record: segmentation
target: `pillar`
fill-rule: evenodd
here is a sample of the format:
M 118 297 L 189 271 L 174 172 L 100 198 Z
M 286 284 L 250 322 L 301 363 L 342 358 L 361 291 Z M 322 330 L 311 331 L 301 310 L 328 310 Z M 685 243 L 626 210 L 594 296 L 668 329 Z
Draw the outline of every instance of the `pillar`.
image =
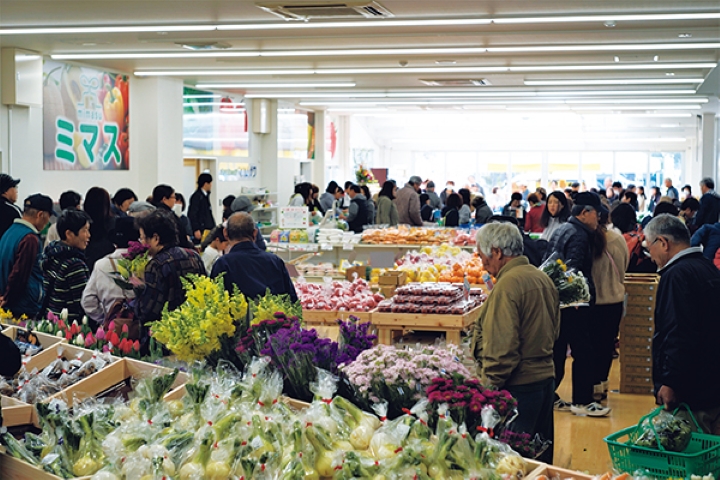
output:
M 717 182 L 718 163 L 717 158 L 717 148 L 718 142 L 717 121 L 715 113 L 705 113 L 702 115 L 701 138 L 701 174 L 703 178 L 708 177 L 713 178 Z
M 326 178 L 326 151 L 328 147 L 326 140 L 327 116 L 325 111 L 319 110 L 315 112 L 315 158 L 312 165 L 312 182 L 319 187 L 321 194 L 325 190 L 328 180 Z

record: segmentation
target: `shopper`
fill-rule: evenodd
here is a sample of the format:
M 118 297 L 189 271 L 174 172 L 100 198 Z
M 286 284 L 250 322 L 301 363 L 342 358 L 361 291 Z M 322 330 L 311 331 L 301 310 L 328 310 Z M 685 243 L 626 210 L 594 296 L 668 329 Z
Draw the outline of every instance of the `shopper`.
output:
M 637 187 L 638 193 L 637 191 L 638 199 L 638 211 L 640 212 L 644 212 L 646 211 L 647 203 L 647 197 L 643 186 L 639 186 Z
M 691 237 L 691 247 L 703 247 L 702 254 L 708 259 L 712 261 L 715 257 L 717 252 L 720 247 L 720 222 L 712 224 L 706 224 L 700 227 Z
M 368 225 L 375 225 L 376 210 L 377 210 L 375 203 L 372 198 L 368 185 L 360 185 L 361 193 L 365 196 L 367 204 L 368 216 Z
M 433 214 L 433 209 L 430 204 L 430 199 L 427 193 L 420 194 L 421 213 L 421 217 L 424 222 L 431 222 Z
M 686 225 L 691 233 L 691 234 L 695 232 L 698 228 L 694 222 L 694 218 L 700 207 L 700 203 L 696 198 L 690 197 L 682 201 L 679 208 L 679 212 L 678 216 Z
M 382 225 L 397 226 L 399 221 L 397 207 L 394 201 L 397 190 L 397 187 L 393 181 L 385 181 L 378 195 L 377 224 Z
M 650 222 L 645 231 L 651 257 L 658 267 L 660 275 L 655 310 L 655 329 L 652 346 L 653 366 L 653 378 L 657 402 L 671 411 L 681 403 L 687 403 L 704 432 L 720 436 L 720 383 L 714 380 L 720 378 L 720 363 L 717 359 L 717 340 L 720 336 L 720 324 L 717 320 L 717 315 L 720 310 L 720 273 L 713 263 L 703 256 L 699 248 L 690 246 L 689 231 L 679 219 L 669 215 L 659 215 Z
M 35 318 L 41 310 L 43 299 L 43 274 L 40 264 L 42 249 L 40 238 L 40 233 L 45 227 L 54 213 L 52 200 L 47 196 L 36 194 L 25 199 L 23 213 L 21 219 L 16 219 L 0 240 L 0 307 L 11 312 L 16 319 L 25 314 L 30 319 Z
M 57 315 L 64 309 L 68 309 L 68 322 L 80 321 L 84 313 L 81 304 L 82 295 L 90 275 L 88 267 L 85 262 L 85 251 L 91 238 L 90 227 L 91 218 L 85 211 L 73 209 L 69 209 L 62 212 L 57 222 L 57 228 L 61 239 L 53 242 L 46 248 L 42 256 L 41 265 L 43 272 L 43 284 L 45 293 L 44 306 L 41 312 L 43 316 L 49 311 Z
M 15 205 L 18 198 L 18 190 L 17 186 L 21 181 L 18 179 L 14 179 L 8 174 L 2 173 L 0 176 L 0 237 L 8 230 L 13 223 L 15 219 L 20 219 L 22 215 L 20 208 Z
M 203 173 L 198 176 L 197 183 L 197 189 L 190 198 L 188 212 L 187 216 L 190 222 L 192 230 L 192 235 L 194 243 L 199 243 L 205 234 L 215 227 L 216 223 L 214 219 L 210 197 L 213 179 L 212 175 L 208 173 Z
M 135 218 L 138 218 L 146 215 L 158 209 L 151 203 L 144 201 L 134 201 L 130 206 L 128 210 L 128 216 Z
M 394 201 L 397 208 L 399 220 L 399 224 L 406 224 L 412 226 L 422 226 L 423 224 L 420 212 L 419 190 L 423 180 L 417 176 L 412 176 L 406 185 L 396 193 L 396 197 Z
M 228 221 L 225 233 L 229 241 L 230 251 L 217 260 L 210 276 L 214 278 L 224 273 L 225 288 L 231 292 L 235 286 L 249 299 L 256 299 L 265 294 L 268 289 L 273 295 L 288 294 L 291 301 L 295 302 L 298 298 L 284 262 L 274 254 L 261 251 L 255 244 L 255 238 L 257 234 L 252 218 L 247 213 L 234 213 Z
M 255 208 L 255 207 L 249 198 L 245 196 L 238 196 L 234 201 L 232 205 L 232 213 L 243 212 L 250 214 Z M 256 245 L 260 250 L 265 251 L 267 250 L 267 246 L 264 237 L 263 237 L 256 225 L 256 239 L 255 241 Z
M 20 369 L 22 365 L 21 358 L 21 354 L 19 349 L 15 342 L 4 334 L 0 333 L 0 375 L 7 377 L 13 377 Z M 2 417 L 0 414 L 0 427 L 2 424 Z
M 307 206 L 311 196 L 312 188 L 311 184 L 305 182 L 295 185 L 294 192 L 290 199 L 289 206 L 301 207 L 302 206 Z
M 648 204 L 648 209 L 651 213 L 655 213 L 654 212 L 655 207 L 659 204 L 662 197 L 659 187 L 653 186 L 651 189 L 651 195 Z
M 440 198 L 443 205 L 446 205 L 447 199 L 447 198 L 450 194 L 455 193 L 455 185 L 454 181 L 448 181 L 447 180 L 445 189 L 440 193 Z
M 515 217 L 518 221 L 518 223 L 524 231 L 525 214 L 525 210 L 522 204 L 523 200 L 522 193 L 518 192 L 513 192 L 511 195 L 511 199 L 509 203 L 503 208 L 502 215 L 505 216 Z
M 164 184 L 160 184 L 154 188 L 151 196 L 152 204 L 158 209 L 168 214 L 172 214 L 170 218 L 174 221 L 176 229 L 176 234 L 179 235 L 177 241 L 179 246 L 183 248 L 194 248 L 193 244 L 187 237 L 187 235 L 179 233 L 185 231 L 179 217 L 172 212 L 176 204 L 176 195 L 175 191 L 171 186 Z
M 95 262 L 114 251 L 115 247 L 109 237 L 109 232 L 114 227 L 115 219 L 111 213 L 111 203 L 109 194 L 105 189 L 98 187 L 92 187 L 87 192 L 85 198 L 84 210 L 91 219 L 90 228 L 90 240 L 85 251 L 85 262 L 90 271 L 92 272 Z
M 599 215 L 607 212 L 602 205 L 597 194 L 590 192 L 579 192 L 576 197 L 570 219 L 556 230 L 550 239 L 544 261 L 554 254 L 565 262 L 568 268 L 583 273 L 588 283 L 591 297 L 590 306 L 573 307 L 562 309 L 560 335 L 554 347 L 554 355 L 556 387 L 560 385 L 564 376 L 568 344 L 571 349 L 573 358 L 572 373 L 572 405 L 556 396 L 555 408 L 560 411 L 571 411 L 576 415 L 599 416 L 606 416 L 611 410 L 593 401 L 593 388 L 596 374 L 595 351 L 593 339 L 594 329 L 592 309 L 595 299 L 595 288 L 592 275 L 593 251 L 592 246 L 593 235 L 598 226 Z
M 681 191 L 683 200 L 689 198 L 694 198 L 692 194 L 692 187 L 687 184 L 682 187 Z
M 443 204 L 439 196 L 435 191 L 435 183 L 432 181 L 428 181 L 427 183 L 425 192 L 428 196 L 430 200 L 430 205 L 433 210 L 442 208 Z
M 700 200 L 700 206 L 694 221 L 694 225 L 698 227 L 698 228 L 706 224 L 714 224 L 720 220 L 720 195 L 714 190 L 715 186 L 715 181 L 711 178 L 707 177 L 700 180 L 700 189 L 702 193 Z
M 226 249 L 228 245 L 228 241 L 224 233 L 224 227 L 221 225 L 217 225 L 207 236 L 202 245 L 202 253 L 201 257 L 205 266 L 206 272 L 211 272 L 214 265 Z
M 625 296 L 624 280 L 629 260 L 629 254 L 627 245 L 623 236 L 607 228 L 607 217 L 601 219 L 595 234 L 592 270 L 593 281 L 596 290 L 595 305 L 592 309 L 595 329 L 591 337 L 595 340 L 597 357 L 594 363 L 597 367 L 594 390 L 594 399 L 599 402 L 607 397 L 609 375 L 615 350 L 615 343 L 619 333 L 619 327 L 623 316 Z
M 629 190 L 626 190 L 623 194 L 621 198 L 619 203 L 626 203 L 630 205 L 637 211 L 639 210 L 638 199 L 636 193 Z M 614 208 L 617 204 L 612 204 Z
M 70 208 L 79 209 L 82 199 L 81 194 L 71 190 L 61 193 L 59 200 L 60 211 Z M 44 247 L 47 247 L 52 241 L 59 240 L 60 238 L 57 232 L 56 223 L 52 223 L 48 229 L 45 239 Z
M 111 211 L 114 216 L 118 217 L 122 217 L 126 216 L 130 205 L 138 199 L 134 192 L 128 188 L 120 188 L 115 194 L 112 199 Z
M 673 203 L 678 202 L 679 204 L 679 194 L 677 189 L 673 185 L 673 181 L 671 178 L 667 177 L 664 182 L 666 189 L 666 196 L 672 199 Z
M 460 217 L 459 211 L 462 206 L 462 199 L 458 193 L 452 193 L 447 197 L 446 204 L 441 213 L 442 218 L 444 219 L 444 226 L 449 227 L 459 227 Z
M 152 257 L 145 268 L 145 287 L 136 300 L 135 313 L 141 327 L 141 341 L 147 346 L 147 323 L 161 319 L 164 307 L 170 311 L 175 310 L 185 301 L 186 297 L 181 279 L 189 274 L 205 275 L 206 271 L 200 257 L 194 249 L 181 247 L 178 243 L 177 217 L 171 212 L 160 208 L 158 210 L 138 219 L 137 223 L 140 241 L 148 246 L 148 253 Z
M 541 233 L 544 231 L 544 227 L 540 223 L 542 215 L 545 209 L 543 204 L 541 203 L 537 193 L 533 193 L 528 196 L 528 202 L 530 206 L 530 209 L 527 214 L 524 227 L 525 231 L 531 233 Z
M 552 442 L 554 438 L 553 413 L 554 389 L 553 347 L 559 333 L 560 323 L 560 313 L 558 292 L 550 278 L 530 263 L 523 254 L 523 238 L 516 227 L 507 223 L 493 223 L 481 227 L 477 234 L 477 251 L 487 271 L 498 280 L 483 307 L 475 328 L 472 348 L 483 385 L 508 390 L 518 402 L 518 417 L 513 424 L 516 429 Z M 539 460 L 552 464 L 553 450 L 552 444 Z
M 338 190 L 342 191 L 339 186 L 335 181 L 331 181 L 328 185 L 325 192 L 320 195 L 319 199 L 319 203 L 324 213 L 333 209 L 335 201 L 339 198 L 338 195 Z
M 186 206 L 186 203 L 184 197 L 181 193 L 176 192 L 175 197 L 175 204 L 172 209 L 174 214 L 179 218 L 181 229 L 178 235 L 182 235 L 189 243 L 193 243 L 194 235 L 190 219 L 184 214 Z
M 493 215 L 492 210 L 485 200 L 483 196 L 479 195 L 472 200 L 472 204 L 475 210 L 474 214 L 475 216 L 475 221 L 476 225 L 481 225 L 487 223 Z
M 222 218 L 223 222 L 225 222 L 233 212 L 232 209 L 232 204 L 237 197 L 233 195 L 228 195 L 223 199 L 222 204 L 223 205 Z
M 350 231 L 357 233 L 362 233 L 364 226 L 368 224 L 368 202 L 365 196 L 361 192 L 360 186 L 353 185 L 348 189 L 351 200 L 347 215 L 341 213 L 340 218 L 347 221 Z
M 94 322 L 96 326 L 103 325 L 111 311 L 118 301 L 130 301 L 135 298 L 134 290 L 124 290 L 114 281 L 113 276 L 118 270 L 118 262 L 128 250 L 129 242 L 139 240 L 139 232 L 135 225 L 135 219 L 128 216 L 116 219 L 115 228 L 110 233 L 110 237 L 115 247 L 115 251 L 97 261 L 82 294 L 81 305 L 88 318 Z
M 461 188 L 458 192 L 463 202 L 461 207 L 459 210 L 459 225 L 467 225 L 470 223 L 471 213 L 472 213 L 470 208 L 471 200 L 471 193 L 469 189 L 465 188 Z

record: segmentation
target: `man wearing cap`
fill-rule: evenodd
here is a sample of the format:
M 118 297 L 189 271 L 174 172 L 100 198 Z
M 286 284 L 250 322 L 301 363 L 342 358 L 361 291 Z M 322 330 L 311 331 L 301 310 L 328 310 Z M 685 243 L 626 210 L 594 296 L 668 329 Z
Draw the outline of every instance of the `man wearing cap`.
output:
M 255 206 L 249 198 L 245 196 L 238 196 L 232 203 L 231 207 L 232 213 L 243 212 L 250 214 L 255 208 Z M 257 247 L 261 250 L 266 251 L 267 249 L 266 243 L 260 231 L 256 228 L 255 243 Z
M 21 218 L 21 210 L 15 205 L 18 197 L 18 190 L 17 186 L 20 182 L 20 179 L 14 179 L 9 175 L 4 173 L 0 175 L 0 237 L 8 230 L 15 220 Z
M 0 306 L 12 312 L 16 318 L 25 315 L 29 318 L 35 318 L 40 311 L 43 299 L 43 273 L 39 263 L 42 251 L 39 232 L 43 230 L 54 213 L 52 200 L 48 197 L 40 194 L 35 194 L 25 199 L 22 217 L 14 220 L 0 241 Z
M 421 208 L 419 196 L 420 185 L 422 184 L 422 179 L 417 176 L 412 176 L 404 187 L 398 190 L 394 201 L 398 211 L 399 224 L 415 226 L 422 226 L 423 222 L 420 212 Z
M 438 195 L 435 191 L 435 184 L 433 181 L 429 181 L 427 184 L 425 193 L 428 195 L 430 201 L 429 205 L 434 209 L 442 209 L 442 201 Z
M 545 261 L 554 254 L 566 263 L 568 268 L 582 273 L 588 282 L 591 298 L 589 306 L 563 308 L 561 316 L 560 335 L 554 347 L 555 385 L 559 386 L 564 376 L 568 344 L 571 349 L 573 358 L 572 375 L 572 404 L 568 403 L 556 396 L 555 409 L 559 411 L 571 411 L 575 414 L 594 417 L 609 415 L 610 409 L 594 402 L 593 396 L 595 379 L 595 360 L 596 342 L 592 339 L 593 330 L 591 310 L 595 300 L 595 288 L 592 275 L 593 255 L 593 238 L 598 227 L 600 214 L 607 214 L 607 210 L 603 207 L 598 195 L 593 192 L 579 192 L 575 198 L 570 219 L 555 231 L 550 239 L 544 258 Z

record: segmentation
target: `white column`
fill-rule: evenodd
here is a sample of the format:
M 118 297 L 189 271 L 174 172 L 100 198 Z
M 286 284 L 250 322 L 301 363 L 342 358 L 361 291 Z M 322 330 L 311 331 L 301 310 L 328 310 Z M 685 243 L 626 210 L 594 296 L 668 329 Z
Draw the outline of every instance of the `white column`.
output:
M 704 113 L 702 116 L 701 140 L 702 138 L 701 155 L 701 171 L 702 177 L 709 177 L 717 180 L 717 172 L 718 168 L 717 161 L 717 149 L 718 139 L 717 134 L 716 115 L 713 113 Z
M 329 180 L 325 178 L 326 170 L 326 151 L 327 147 L 326 142 L 326 123 L 327 119 L 325 111 L 315 111 L 315 158 L 313 162 L 312 175 L 312 182 L 319 187 L 321 193 L 325 191 L 326 185 Z
M 162 183 L 170 185 L 177 189 L 183 189 L 183 148 L 182 144 L 183 130 L 183 81 L 176 79 L 161 77 L 132 77 L 130 81 L 130 107 L 131 169 L 138 169 L 138 195 L 141 199 L 148 195 L 156 185 Z

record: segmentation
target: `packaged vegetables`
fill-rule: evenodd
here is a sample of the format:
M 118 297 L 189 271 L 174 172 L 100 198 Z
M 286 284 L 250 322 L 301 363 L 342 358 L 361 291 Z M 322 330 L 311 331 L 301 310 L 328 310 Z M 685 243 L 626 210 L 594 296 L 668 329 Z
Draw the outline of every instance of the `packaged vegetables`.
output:
M 346 311 L 365 312 L 375 309 L 379 302 L 383 300 L 383 296 L 372 292 L 367 281 L 363 279 L 356 279 L 352 281 L 335 281 L 318 284 L 303 282 L 295 282 L 295 288 L 303 308 L 307 310 Z

